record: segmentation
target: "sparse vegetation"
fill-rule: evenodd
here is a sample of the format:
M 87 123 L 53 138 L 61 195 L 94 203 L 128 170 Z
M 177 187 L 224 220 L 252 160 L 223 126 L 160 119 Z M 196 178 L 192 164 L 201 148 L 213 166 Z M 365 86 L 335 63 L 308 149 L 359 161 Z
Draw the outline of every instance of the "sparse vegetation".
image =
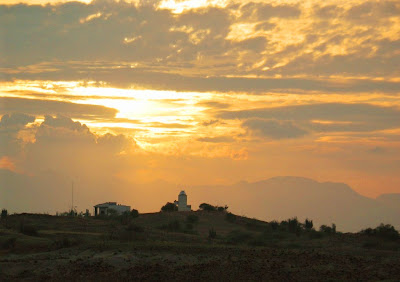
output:
M 199 209 L 205 211 L 217 211 L 217 208 L 215 206 L 205 203 L 203 203 L 199 205 Z
M 236 221 L 237 217 L 237 216 L 229 212 L 225 215 L 225 219 L 229 222 L 232 223 Z
M 160 226 L 160 230 L 161 229 L 173 232 L 180 232 L 182 227 L 181 228 L 181 223 L 177 220 L 173 220 L 169 222 L 167 224 Z
M 306 230 L 310 231 L 313 227 L 313 221 L 308 219 L 307 217 L 305 220 L 304 226 Z
M 130 223 L 126 228 L 127 231 L 139 232 L 140 233 L 144 232 L 144 231 L 143 227 L 140 226 L 134 223 Z
M 320 232 L 327 234 L 335 234 L 336 232 L 336 225 L 334 224 L 330 225 L 332 226 L 322 225 L 320 227 Z
M 197 223 L 199 221 L 199 217 L 197 215 L 191 214 L 187 216 L 186 219 L 187 222 L 193 224 Z
M 7 239 L 3 242 L 2 247 L 2 248 L 7 250 L 12 249 L 14 249 L 15 248 L 17 239 L 14 237 L 12 237 Z
M 139 211 L 135 209 L 132 209 L 130 212 L 131 219 L 132 218 L 137 218 L 139 215 Z
M 228 234 L 226 238 L 226 242 L 229 244 L 241 244 L 246 243 L 251 239 L 253 238 L 252 234 L 249 232 L 244 231 L 240 230 L 233 230 Z
M 211 211 L 209 212 L 217 211 L 222 212 L 227 210 L 228 208 L 228 206 L 227 205 L 223 206 L 214 206 L 207 203 L 203 203 L 199 205 L 199 209 L 205 211 Z
M 272 272 L 271 280 L 278 279 L 285 280 L 289 273 L 291 278 L 300 280 L 304 277 L 317 280 L 327 274 L 337 280 L 347 280 L 349 276 L 362 280 L 392 280 L 400 270 L 400 240 L 391 238 L 398 238 L 398 232 L 390 225 L 381 225 L 373 229 L 366 229 L 357 234 L 347 234 L 335 233 L 336 225 L 324 225 L 320 232 L 311 225 L 312 220 L 308 219 L 301 224 L 297 218 L 292 218 L 279 222 L 275 221 L 267 222 L 226 213 L 197 211 L 185 213 L 173 213 L 163 212 L 141 215 L 133 220 L 130 213 L 114 217 L 64 217 L 32 214 L 8 215 L 9 229 L 0 225 L 0 247 L 3 257 L 0 261 L 0 276 L 10 268 L 16 273 L 13 260 L 18 260 L 19 268 L 24 261 L 24 268 L 32 275 L 32 279 L 39 280 L 43 275 L 42 263 L 32 263 L 37 256 L 51 272 L 73 280 L 77 277 L 84 279 L 98 278 L 96 270 L 104 278 L 123 279 L 125 274 L 138 280 L 151 280 L 153 274 L 157 271 L 161 275 L 175 273 L 183 267 L 196 274 L 198 279 L 209 278 L 197 270 L 201 267 L 206 271 L 217 272 L 228 280 L 262 277 Z M 35 236 L 26 236 L 31 226 L 36 230 Z M 9 280 L 23 280 L 21 276 L 8 276 Z M 231 272 L 238 271 L 234 276 L 224 276 L 227 270 Z M 126 225 L 121 221 L 122 217 L 129 219 Z M 236 218 L 228 222 L 227 217 Z M 342 272 L 331 271 L 337 268 Z
M 161 211 L 166 212 L 171 212 L 178 211 L 178 207 L 173 203 L 169 202 L 165 204 L 161 209 Z
M 6 218 L 8 214 L 8 213 L 7 209 L 2 209 L 1 214 L 1 218 L 2 220 Z
M 208 234 L 208 238 L 211 239 L 215 239 L 217 237 L 217 233 L 215 229 L 214 228 L 210 228 Z
M 295 218 L 288 219 L 287 222 L 287 227 L 289 232 L 292 233 L 297 234 L 295 235 L 299 236 L 302 230 L 302 228 L 297 218 L 298 217 L 293 217 Z
M 272 220 L 269 224 L 269 226 L 270 226 L 272 230 L 277 230 L 279 228 L 279 224 L 275 219 L 273 222 Z
M 360 233 L 363 234 L 373 237 L 376 237 L 388 240 L 396 240 L 400 239 L 399 233 L 392 225 L 388 224 L 384 224 L 382 223 L 377 227 L 373 229 L 372 228 L 368 228 L 361 231 Z

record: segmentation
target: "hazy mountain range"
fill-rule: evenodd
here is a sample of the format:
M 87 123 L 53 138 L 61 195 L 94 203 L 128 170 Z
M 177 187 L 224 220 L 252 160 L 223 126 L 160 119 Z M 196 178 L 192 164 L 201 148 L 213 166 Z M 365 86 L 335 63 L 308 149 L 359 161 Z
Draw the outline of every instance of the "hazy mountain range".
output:
M 375 227 L 381 223 L 390 223 L 398 229 L 400 225 L 400 194 L 384 194 L 375 199 L 362 196 L 343 183 L 319 182 L 306 178 L 285 176 L 271 178 L 267 180 L 252 183 L 241 182 L 231 186 L 203 187 L 193 187 L 188 189 L 188 194 L 193 198 L 214 199 L 220 204 L 224 204 L 224 199 L 232 212 L 267 220 L 283 220 L 295 216 L 302 220 L 309 218 L 314 220 L 314 224 L 317 228 L 321 224 L 336 224 L 338 230 L 355 232 L 367 227 Z
M 205 202 L 215 205 L 228 205 L 231 212 L 237 214 L 269 221 L 274 220 L 282 220 L 297 216 L 302 222 L 306 218 L 312 219 L 316 228 L 323 224 L 329 225 L 335 222 L 338 230 L 355 232 L 368 227 L 375 227 L 381 223 L 390 223 L 400 230 L 400 194 L 384 194 L 375 199 L 362 196 L 343 183 L 319 182 L 306 178 L 285 176 L 271 178 L 266 180 L 252 183 L 243 181 L 233 185 L 221 186 L 181 186 L 163 181 L 157 181 L 146 184 L 135 184 L 122 181 L 118 182 L 103 182 L 92 179 L 86 181 L 77 182 L 75 186 L 75 201 L 78 211 L 92 210 L 94 205 L 102 202 L 111 201 L 129 205 L 141 212 L 156 212 L 167 202 L 173 202 L 182 188 L 187 191 L 188 197 L 188 204 L 192 205 L 193 210 L 198 209 L 199 204 Z M 25 176 L 5 170 L 0 170 L 0 208 L 6 208 L 13 212 L 45 212 L 54 213 L 68 210 L 71 206 L 71 183 L 64 178 L 56 175 L 35 176 Z

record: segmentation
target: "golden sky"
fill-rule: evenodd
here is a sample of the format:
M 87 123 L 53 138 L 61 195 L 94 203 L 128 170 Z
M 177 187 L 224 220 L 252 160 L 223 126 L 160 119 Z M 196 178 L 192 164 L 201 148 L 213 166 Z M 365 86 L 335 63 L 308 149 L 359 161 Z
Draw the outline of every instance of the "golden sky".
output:
M 66 1 L 24 1 L 4 0 L 0 6 L 0 168 L 16 175 L 14 180 L 19 183 L 19 177 L 36 177 L 41 180 L 43 193 L 51 183 L 70 183 L 69 179 L 86 184 L 88 194 L 97 189 L 108 195 L 106 185 L 114 187 L 114 197 L 129 195 L 129 189 L 157 181 L 164 181 L 173 185 L 225 185 L 243 181 L 257 181 L 276 176 L 295 175 L 322 181 L 345 182 L 362 195 L 374 197 L 384 193 L 400 193 L 400 3 L 396 1 L 297 1 L 175 0 L 121 1 L 103 0 L 74 2 Z

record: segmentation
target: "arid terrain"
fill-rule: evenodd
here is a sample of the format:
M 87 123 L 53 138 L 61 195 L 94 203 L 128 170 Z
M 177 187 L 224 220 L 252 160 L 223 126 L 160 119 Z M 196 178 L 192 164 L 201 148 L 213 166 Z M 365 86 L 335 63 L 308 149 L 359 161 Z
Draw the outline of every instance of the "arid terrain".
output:
M 213 280 L 241 281 L 246 280 L 291 281 L 295 280 L 304 281 L 338 281 L 349 280 L 358 281 L 375 280 L 396 281 L 400 280 L 400 240 L 396 231 L 384 226 L 357 233 L 337 233 L 334 226 L 314 227 L 299 222 L 295 219 L 279 222 L 265 222 L 244 217 L 236 216 L 225 211 L 199 211 L 195 212 L 164 212 L 148 214 L 140 214 L 137 218 L 129 215 L 98 218 L 90 217 L 75 217 L 34 214 L 15 214 L 2 218 L 0 228 L 0 281 L 25 280 L 29 281 L 48 280 L 76 280 L 80 281 L 93 280 L 101 281 L 110 280 L 192 280 L 196 281 Z

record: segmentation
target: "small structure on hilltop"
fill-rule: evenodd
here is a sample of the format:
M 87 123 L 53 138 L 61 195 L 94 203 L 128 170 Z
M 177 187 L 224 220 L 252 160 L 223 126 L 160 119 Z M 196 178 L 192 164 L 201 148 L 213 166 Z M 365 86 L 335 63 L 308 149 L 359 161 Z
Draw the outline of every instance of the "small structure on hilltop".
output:
M 94 210 L 95 210 L 94 214 L 95 216 L 102 215 L 116 214 L 120 215 L 124 213 L 125 212 L 130 212 L 131 208 L 130 206 L 122 205 L 116 203 L 118 202 L 108 202 L 100 204 L 94 206 Z
M 178 197 L 178 201 L 174 201 L 174 202 L 178 207 L 178 211 L 191 211 L 191 205 L 187 205 L 187 196 L 185 192 L 185 191 L 182 190 L 179 194 Z

